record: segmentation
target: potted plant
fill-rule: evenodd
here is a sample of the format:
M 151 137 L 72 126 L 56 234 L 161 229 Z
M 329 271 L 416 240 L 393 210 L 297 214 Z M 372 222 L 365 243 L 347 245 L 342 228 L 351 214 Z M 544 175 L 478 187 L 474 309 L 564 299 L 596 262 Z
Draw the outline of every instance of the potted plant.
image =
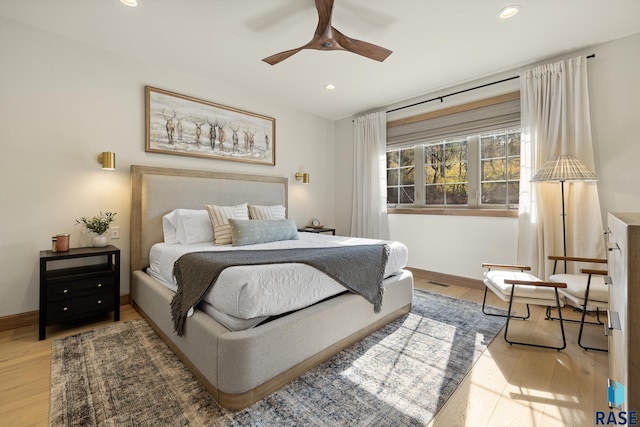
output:
M 76 219 L 76 223 L 82 225 L 89 231 L 95 233 L 92 237 L 92 246 L 97 247 L 105 247 L 108 243 L 106 232 L 109 228 L 110 223 L 115 220 L 116 213 L 110 212 L 106 212 L 104 213 L 100 212 L 99 215 L 92 218 L 82 217 L 80 219 Z

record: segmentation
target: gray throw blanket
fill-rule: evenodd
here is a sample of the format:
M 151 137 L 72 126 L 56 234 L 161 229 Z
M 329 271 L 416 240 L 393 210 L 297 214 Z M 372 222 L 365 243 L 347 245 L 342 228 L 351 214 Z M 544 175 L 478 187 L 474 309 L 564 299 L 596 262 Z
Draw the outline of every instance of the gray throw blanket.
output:
M 359 245 L 324 248 L 314 248 L 266 250 L 211 251 L 190 253 L 182 256 L 174 263 L 173 273 L 176 280 L 178 289 L 171 302 L 171 309 L 175 332 L 181 337 L 183 334 L 188 311 L 199 303 L 224 269 L 231 266 L 246 265 L 257 265 L 283 263 L 301 263 L 309 265 L 323 272 L 351 291 L 360 295 L 373 304 L 375 313 L 380 311 L 382 302 L 384 273 L 388 259 L 389 249 L 384 243 L 374 245 Z

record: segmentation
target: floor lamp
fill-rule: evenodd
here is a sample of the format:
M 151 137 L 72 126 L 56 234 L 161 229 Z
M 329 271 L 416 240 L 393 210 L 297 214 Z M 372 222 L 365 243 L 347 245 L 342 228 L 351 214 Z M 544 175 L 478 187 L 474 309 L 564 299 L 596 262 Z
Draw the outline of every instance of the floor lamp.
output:
M 565 208 L 564 185 L 565 181 L 597 181 L 598 179 L 594 173 L 590 170 L 577 158 L 573 155 L 560 155 L 546 162 L 530 181 L 533 182 L 560 182 L 561 186 L 562 208 L 563 246 L 564 256 L 567 257 L 566 232 L 566 217 Z M 565 259 L 564 264 L 564 271 L 566 274 L 567 268 L 567 262 Z

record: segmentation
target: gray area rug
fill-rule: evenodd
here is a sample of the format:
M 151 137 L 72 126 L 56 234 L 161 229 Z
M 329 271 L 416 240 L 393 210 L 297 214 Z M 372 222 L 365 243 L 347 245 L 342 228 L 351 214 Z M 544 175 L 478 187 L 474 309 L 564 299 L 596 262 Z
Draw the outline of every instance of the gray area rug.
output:
M 348 348 L 249 408 L 235 412 L 220 408 L 193 376 L 142 318 L 56 340 L 53 344 L 52 359 L 50 425 L 115 426 L 171 425 L 218 426 L 222 425 L 245 426 L 373 425 L 378 426 L 423 425 L 428 423 L 453 392 L 481 354 L 504 325 L 503 318 L 482 315 L 479 304 L 416 290 L 412 311 Z

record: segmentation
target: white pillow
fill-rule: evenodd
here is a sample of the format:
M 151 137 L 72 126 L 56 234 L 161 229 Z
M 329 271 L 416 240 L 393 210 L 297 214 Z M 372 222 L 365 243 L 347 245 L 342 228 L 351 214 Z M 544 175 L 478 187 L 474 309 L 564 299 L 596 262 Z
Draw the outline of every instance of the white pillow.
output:
M 166 243 L 191 244 L 195 243 L 214 242 L 214 232 L 207 210 L 176 209 L 163 217 L 163 227 L 164 239 Z
M 286 208 L 282 205 L 263 206 L 253 205 L 248 206 L 249 211 L 249 215 L 252 220 L 277 220 L 286 219 Z
M 162 220 L 164 243 L 175 244 L 179 243 L 177 237 L 178 217 L 179 215 L 178 210 L 175 210 L 163 216 Z
M 232 206 L 227 206 L 205 205 L 210 218 L 210 222 L 213 227 L 215 245 L 223 245 L 232 243 L 231 227 L 228 220 L 231 219 L 249 220 L 247 205 L 245 202 L 244 204 Z

